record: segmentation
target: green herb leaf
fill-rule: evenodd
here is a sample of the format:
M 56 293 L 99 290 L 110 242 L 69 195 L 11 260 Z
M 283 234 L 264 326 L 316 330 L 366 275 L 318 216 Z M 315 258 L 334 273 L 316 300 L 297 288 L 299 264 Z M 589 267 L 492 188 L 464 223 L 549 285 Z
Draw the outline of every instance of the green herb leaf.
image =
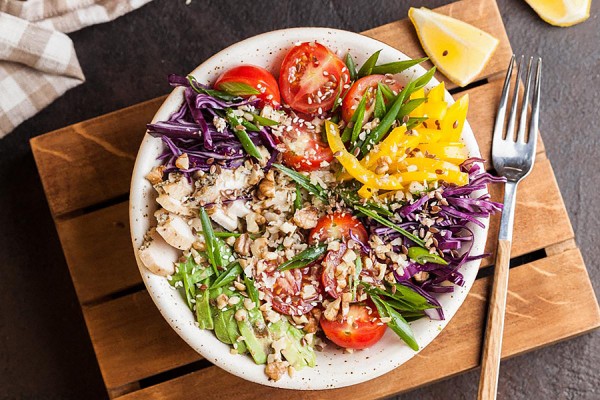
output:
M 385 226 L 386 226 L 398 232 L 415 243 L 425 248 L 425 242 L 420 238 L 401 228 L 394 223 L 382 217 L 375 212 L 366 208 L 366 207 L 358 205 L 354 205 L 353 207 L 360 212 Z
M 357 139 L 359 134 L 362 127 L 362 122 L 364 121 L 364 117 L 366 106 L 366 101 L 367 97 L 370 92 L 370 88 L 366 90 L 352 115 L 350 120 L 344 129 L 340 139 L 344 142 L 351 141 L 353 144 Z
M 381 75 L 390 74 L 396 74 L 401 72 L 411 67 L 421 63 L 429 59 L 427 58 L 419 58 L 421 59 L 408 60 L 393 62 L 379 65 L 372 68 L 371 74 L 383 74 Z
M 389 306 L 377 295 L 371 294 L 370 297 L 377 309 L 381 317 L 392 319 L 387 324 L 409 347 L 415 351 L 419 351 L 419 346 L 408 322 L 403 318 L 401 314 Z
M 234 100 L 239 97 L 218 90 L 208 89 L 203 88 L 196 80 L 192 75 L 189 75 L 186 77 L 189 83 L 191 88 L 198 93 L 206 94 L 217 99 L 228 101 Z
M 378 51 L 372 54 L 365 62 L 358 72 L 357 77 L 359 78 L 373 74 L 372 73 L 372 71 L 376 64 L 381 50 L 378 50 Z
M 355 261 L 355 271 L 351 287 L 352 299 L 354 302 L 356 299 L 356 293 L 358 285 L 360 275 L 362 271 L 362 262 L 361 257 L 357 257 Z
M 311 183 L 309 178 L 304 175 L 293 170 L 280 164 L 273 164 L 273 166 L 281 171 L 305 189 L 310 193 L 316 196 L 325 202 L 328 202 L 328 197 L 325 191 L 321 186 L 315 185 Z
M 381 90 L 386 102 L 390 103 L 393 102 L 396 97 L 391 88 L 387 85 L 380 82 L 378 84 L 378 89 Z
M 312 247 L 309 247 L 295 256 L 280 265 L 277 269 L 280 271 L 291 270 L 291 269 L 302 268 L 306 266 L 315 261 L 325 253 L 327 249 L 327 244 L 322 243 Z
M 352 129 L 352 133 L 350 142 L 355 144 L 358 139 L 363 124 L 366 108 L 366 104 L 367 94 L 371 91 L 368 89 L 363 96 L 352 117 L 354 120 L 354 125 Z
M 406 124 L 406 129 L 409 130 L 414 128 L 418 126 L 428 119 L 427 117 L 410 117 Z
M 393 216 L 393 213 L 383 206 L 368 200 L 364 205 L 362 200 L 357 193 L 359 187 L 354 183 L 349 184 L 339 186 L 334 189 L 334 193 L 339 196 L 346 206 L 351 207 L 358 205 L 362 206 L 378 214 L 389 216 Z
M 220 267 L 228 264 L 234 260 L 232 249 L 227 245 L 223 239 L 215 236 L 213 244 L 213 251 L 215 258 L 216 264 Z
M 246 285 L 246 292 L 248 293 L 248 297 L 258 306 L 260 303 L 260 301 L 258 297 L 258 290 L 254 284 L 254 279 L 250 278 L 246 275 L 244 278 L 244 285 Z
M 234 281 L 243 271 L 239 263 L 240 262 L 235 261 L 230 264 L 226 270 L 226 271 L 221 274 L 210 287 L 210 289 L 213 289 L 225 286 Z
M 301 186 L 298 184 L 296 184 L 295 192 L 294 207 L 294 212 L 302 208 L 303 203 L 302 199 Z
M 426 101 L 426 98 L 420 98 L 416 99 L 412 99 L 407 102 L 403 105 L 399 111 L 397 116 L 396 119 L 401 120 L 407 115 L 409 114 Z
M 254 281 L 254 279 L 250 278 L 246 275 L 244 278 L 244 283 L 246 287 L 246 290 L 250 299 L 254 302 L 257 307 L 260 304 L 258 291 L 255 286 Z
M 213 269 L 215 275 L 219 275 L 218 267 L 221 266 L 216 263 L 220 262 L 220 256 L 218 261 L 216 258 L 214 252 L 215 246 L 215 238 L 214 233 L 211 222 L 206 211 L 204 207 L 200 207 L 199 211 L 199 215 L 201 220 L 202 228 L 202 232 L 205 239 L 206 250 L 206 254 Z
M 418 90 L 422 88 L 428 84 L 435 74 L 436 70 L 436 67 L 434 66 L 424 74 L 415 80 L 413 81 L 414 85 L 413 92 Z
M 413 82 L 411 82 L 400 92 L 378 125 L 368 135 L 361 147 L 361 154 L 366 155 L 370 149 L 384 137 L 396 119 L 399 111 L 403 104 L 404 100 L 412 90 L 413 86 Z
M 227 109 L 226 115 L 228 122 L 232 128 L 235 135 L 238 139 L 247 153 L 252 156 L 261 161 L 262 157 L 259 151 L 249 137 L 245 129 L 239 129 L 240 126 L 243 126 L 231 109 Z
M 207 267 L 198 265 L 194 260 L 192 256 L 190 255 L 185 262 L 177 263 L 177 272 L 169 277 L 168 281 L 172 287 L 182 288 L 184 292 L 188 306 L 192 309 L 193 305 L 192 301 L 196 296 L 196 284 L 210 277 L 214 274 L 213 270 Z
M 385 115 L 386 111 L 386 107 L 384 98 L 382 92 L 381 87 L 378 83 L 378 86 L 375 95 L 374 116 L 376 118 L 381 119 Z
M 432 263 L 444 265 L 448 265 L 448 262 L 438 255 L 430 253 L 427 249 L 420 247 L 410 247 L 408 250 L 408 257 L 413 260 L 422 265 L 426 263 Z
M 249 121 L 245 119 L 243 119 L 241 120 L 242 126 L 243 126 L 247 129 L 246 130 L 253 132 L 259 132 L 260 130 L 256 125 Z
M 242 97 L 243 96 L 259 95 L 261 92 L 257 89 L 245 83 L 241 82 L 221 82 L 216 89 L 218 89 L 234 96 Z
M 369 285 L 364 282 L 360 283 L 365 286 L 367 293 L 383 296 L 381 300 L 387 302 L 389 306 L 400 311 L 403 315 L 405 311 L 414 312 L 422 311 L 428 309 L 437 308 L 439 307 L 429 303 L 427 299 L 408 287 L 398 284 L 390 284 L 395 287 L 396 292 L 393 293 L 374 286 Z
M 215 237 L 220 238 L 238 237 L 241 236 L 241 233 L 229 232 L 214 232 Z
M 356 65 L 349 51 L 346 55 L 345 60 L 345 64 L 348 70 L 350 76 L 350 80 L 352 81 L 356 80 L 357 76 L 357 72 Z
M 265 126 L 274 126 L 279 124 L 279 123 L 275 121 L 265 117 L 263 117 L 257 114 L 252 114 L 254 121 L 258 122 L 260 125 Z

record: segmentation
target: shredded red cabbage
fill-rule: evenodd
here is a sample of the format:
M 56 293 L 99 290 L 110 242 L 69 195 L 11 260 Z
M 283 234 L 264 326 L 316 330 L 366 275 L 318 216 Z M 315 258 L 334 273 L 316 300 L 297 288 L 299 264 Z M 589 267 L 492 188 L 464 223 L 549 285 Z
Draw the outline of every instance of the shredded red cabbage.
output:
M 448 205 L 440 205 L 439 200 L 427 193 L 397 210 L 395 220 L 400 227 L 411 232 L 418 232 L 420 228 L 429 229 L 420 222 L 423 217 L 435 219 L 434 227 L 439 231 L 432 236 L 437 240 L 437 248 L 448 265 L 429 263 L 421 264 L 410 262 L 401 273 L 395 273 L 396 281 L 411 288 L 427 298 L 431 305 L 438 307 L 439 303 L 432 294 L 454 292 L 454 287 L 449 282 L 459 286 L 464 286 L 464 276 L 458 271 L 465 262 L 485 258 L 488 254 L 471 255 L 474 233 L 467 225 L 469 221 L 481 227 L 485 225 L 476 218 L 486 218 L 493 214 L 502 210 L 502 204 L 491 201 L 488 193 L 478 197 L 471 197 L 475 191 L 486 188 L 487 183 L 504 182 L 503 178 L 495 177 L 484 171 L 481 166 L 481 159 L 470 158 L 461 165 L 461 169 L 469 174 L 469 184 L 459 187 L 446 185 L 441 193 Z M 387 242 L 400 238 L 403 246 L 410 247 L 415 243 L 391 229 L 372 221 L 370 230 Z M 445 319 L 441 308 L 433 308 L 425 312 L 432 319 Z M 413 277 L 421 272 L 429 273 L 425 280 L 414 281 Z M 430 213 L 430 205 L 435 201 L 441 210 L 434 214 Z M 401 246 L 394 246 L 394 251 L 401 252 Z
M 165 150 L 158 158 L 163 161 L 166 167 L 165 174 L 176 171 L 182 173 L 189 178 L 191 173 L 199 170 L 209 171 L 211 167 L 215 163 L 224 168 L 235 168 L 243 164 L 248 157 L 245 153 L 241 144 L 229 127 L 218 130 L 214 123 L 215 118 L 222 114 L 222 110 L 246 105 L 257 106 L 259 100 L 238 98 L 229 101 L 221 100 L 201 91 L 210 90 L 208 86 L 199 83 L 192 79 L 177 75 L 169 75 L 169 82 L 171 86 L 180 86 L 185 87 L 184 96 L 184 104 L 166 120 L 147 125 L 148 133 L 155 137 L 161 138 L 165 146 Z M 257 145 L 263 145 L 271 151 L 271 157 L 267 163 L 266 168 L 270 167 L 278 153 L 270 127 L 261 127 L 260 132 L 247 132 L 250 139 Z M 183 153 L 187 153 L 189 160 L 189 168 L 185 170 L 176 167 L 175 162 Z

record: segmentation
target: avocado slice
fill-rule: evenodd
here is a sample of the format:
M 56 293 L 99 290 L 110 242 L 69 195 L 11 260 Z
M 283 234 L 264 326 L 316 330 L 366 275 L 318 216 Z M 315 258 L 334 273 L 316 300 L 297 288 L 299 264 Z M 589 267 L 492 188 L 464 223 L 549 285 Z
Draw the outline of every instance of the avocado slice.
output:
M 296 369 L 299 370 L 306 366 L 314 367 L 316 363 L 316 353 L 315 353 L 311 343 L 304 345 L 301 342 L 304 336 L 303 332 L 292 325 L 283 317 L 281 320 L 269 325 L 269 330 L 272 334 L 274 340 L 286 339 L 286 345 L 281 351 L 286 360 Z
M 266 364 L 270 345 L 272 341 L 265 328 L 265 323 L 262 314 L 258 308 L 255 308 L 251 310 L 247 310 L 248 314 L 248 318 L 244 321 L 237 321 L 238 327 L 241 334 L 245 339 L 244 341 L 249 352 L 253 358 L 256 364 Z M 240 305 L 237 309 L 240 309 L 244 306 Z

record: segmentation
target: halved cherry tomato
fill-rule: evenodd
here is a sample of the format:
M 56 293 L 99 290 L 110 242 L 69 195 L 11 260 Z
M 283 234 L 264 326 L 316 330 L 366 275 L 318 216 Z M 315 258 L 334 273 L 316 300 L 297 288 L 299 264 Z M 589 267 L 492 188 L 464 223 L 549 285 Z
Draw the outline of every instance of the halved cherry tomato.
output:
M 359 240 L 364 243 L 368 240 L 368 235 L 366 230 L 362 223 L 354 216 L 350 212 L 342 211 L 338 211 L 324 216 L 320 219 L 315 227 L 310 231 L 309 242 L 312 243 L 325 241 L 328 239 L 350 239 L 350 231 Z
M 328 251 L 322 263 L 323 269 L 321 277 L 321 282 L 323 286 L 323 290 L 329 295 L 334 298 L 338 298 L 344 289 L 339 287 L 335 276 L 336 266 L 341 263 L 342 258 L 348 248 L 344 243 L 340 243 L 339 250 L 336 251 L 332 250 Z
M 283 100 L 294 110 L 309 114 L 324 114 L 332 108 L 337 94 L 342 86 L 349 81 L 349 74 L 343 61 L 326 47 L 316 42 L 306 42 L 292 48 L 287 54 L 282 62 L 279 79 L 279 84 Z
M 310 311 L 314 306 L 318 297 L 322 291 L 319 279 L 320 268 L 318 264 L 313 264 L 305 268 L 283 271 L 277 271 L 275 267 L 268 269 L 264 275 L 260 274 L 256 279 L 260 281 L 262 286 L 258 289 L 264 293 L 266 299 L 272 303 L 272 308 L 283 314 L 296 316 L 304 314 Z M 315 290 L 309 293 L 314 293 L 310 296 L 303 295 L 303 292 L 308 293 L 304 288 L 308 285 L 312 285 Z M 274 283 L 268 284 L 275 277 Z
M 345 96 L 342 103 L 342 119 L 348 123 L 366 91 L 367 92 L 366 105 L 367 105 L 363 122 L 368 121 L 374 110 L 375 96 L 378 82 L 382 82 L 388 86 L 389 86 L 392 91 L 398 92 L 402 89 L 402 85 L 392 78 L 389 78 L 383 75 L 370 75 L 359 79 L 351 86 L 348 92 Z
M 261 93 L 256 95 L 263 103 L 269 103 L 277 107 L 281 103 L 281 99 L 277 81 L 271 73 L 262 67 L 251 65 L 241 65 L 230 69 L 221 74 L 215 83 L 215 88 L 219 90 L 222 83 L 231 82 L 237 82 L 246 84 L 256 89 Z
M 324 143 L 316 130 L 310 128 L 305 124 L 300 122 L 291 124 L 291 130 L 284 130 L 283 136 L 279 138 L 286 148 L 282 155 L 283 161 L 286 165 L 299 171 L 313 171 L 322 168 L 322 162 L 330 163 L 333 159 L 333 154 L 328 144 Z
M 347 317 L 342 321 L 329 321 L 322 316 L 320 320 L 320 324 L 327 338 L 342 348 L 363 349 L 371 347 L 379 341 L 386 331 L 387 325 L 382 323 L 379 319 L 379 315 L 376 308 L 372 305 L 351 304 Z

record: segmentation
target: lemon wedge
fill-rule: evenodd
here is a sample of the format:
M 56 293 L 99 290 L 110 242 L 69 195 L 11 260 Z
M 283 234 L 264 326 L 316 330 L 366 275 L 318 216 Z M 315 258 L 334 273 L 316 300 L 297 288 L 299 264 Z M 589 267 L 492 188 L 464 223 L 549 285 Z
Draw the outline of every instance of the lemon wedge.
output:
M 475 27 L 462 21 L 436 13 L 426 8 L 410 8 L 408 16 L 414 25 L 421 44 L 426 53 L 439 70 L 457 85 L 464 86 L 470 83 L 478 76 L 490 59 L 499 43 L 498 39 Z
M 590 12 L 591 0 L 526 0 L 526 1 L 542 19 L 552 25 L 563 27 L 566 27 L 574 25 L 588 19 Z

